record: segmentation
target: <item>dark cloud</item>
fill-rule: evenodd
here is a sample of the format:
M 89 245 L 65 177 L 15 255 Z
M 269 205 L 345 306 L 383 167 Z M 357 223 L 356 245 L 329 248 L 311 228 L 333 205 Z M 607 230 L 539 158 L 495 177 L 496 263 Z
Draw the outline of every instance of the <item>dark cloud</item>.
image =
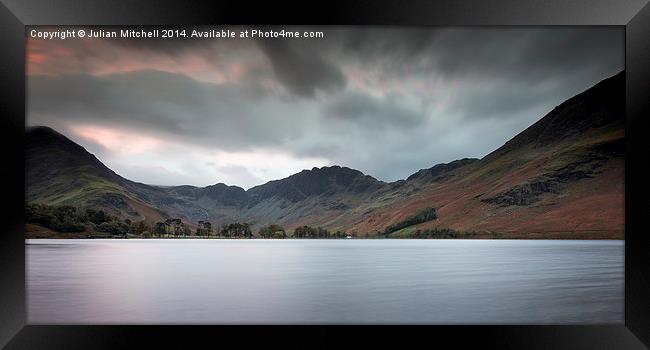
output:
M 260 96 L 255 92 L 237 85 L 228 84 L 218 85 L 198 82 L 182 75 L 153 71 L 141 71 L 133 73 L 98 77 L 87 75 L 66 75 L 57 77 L 39 76 L 31 77 L 28 85 L 30 122 L 35 123 L 90 123 L 121 128 L 126 127 L 140 130 L 145 133 L 162 135 L 187 142 L 197 143 L 228 149 L 238 149 L 280 143 L 283 137 L 292 135 L 292 130 L 274 126 L 301 124 L 294 117 L 287 113 L 290 108 L 288 104 Z M 259 113 L 262 106 L 264 113 Z M 255 104 L 249 102 L 255 100 Z
M 298 44 L 292 44 L 284 40 L 259 40 L 260 47 L 267 56 L 271 63 L 274 71 L 278 79 L 288 90 L 297 95 L 304 96 L 313 96 L 318 90 L 327 92 L 343 88 L 346 82 L 343 74 L 337 66 L 329 62 L 322 56 L 308 47 L 305 47 Z
M 324 39 L 143 41 L 60 42 L 68 54 L 41 64 L 40 71 L 49 74 L 31 75 L 28 80 L 28 122 L 65 129 L 71 125 L 86 124 L 130 130 L 189 147 L 157 158 L 171 164 L 179 153 L 177 164 L 151 179 L 170 184 L 179 176 L 187 181 L 220 182 L 221 178 L 205 180 L 220 175 L 236 185 L 266 181 L 280 173 L 257 169 L 239 162 L 225 164 L 196 156 L 192 164 L 182 159 L 184 152 L 261 152 L 281 155 L 286 163 L 271 166 L 290 171 L 313 160 L 355 168 L 387 181 L 403 178 L 422 168 L 464 157 L 481 157 L 496 148 L 562 102 L 624 68 L 623 29 L 612 27 L 499 27 L 441 28 L 340 27 L 308 29 L 324 31 Z M 157 164 L 135 166 L 124 164 L 124 171 L 146 182 L 146 173 Z M 150 69 L 125 70 L 131 62 L 151 61 Z M 111 150 L 95 147 L 103 158 L 111 159 Z
M 380 99 L 365 94 L 355 93 L 347 93 L 336 97 L 324 104 L 323 115 L 327 117 L 335 117 L 354 122 L 361 122 L 369 126 L 381 127 L 392 126 L 412 126 L 423 122 L 426 116 L 419 111 L 403 106 L 393 98 Z
M 525 82 L 499 79 L 492 79 L 473 85 L 464 86 L 463 91 L 458 93 L 455 104 L 455 110 L 467 119 L 483 119 L 502 120 L 506 118 L 516 118 L 532 109 L 544 106 L 554 106 L 566 100 L 567 96 L 571 96 L 576 94 L 586 87 L 581 82 L 571 81 L 565 82 L 553 81 L 537 84 L 529 84 Z
M 386 68 L 382 73 L 387 76 L 407 74 L 435 74 L 455 78 L 466 76 L 513 78 L 537 81 L 579 71 L 609 67 L 620 68 L 623 61 L 624 33 L 620 28 L 608 27 L 477 27 L 421 28 L 363 27 L 364 28 L 334 29 L 323 46 L 325 51 L 334 51 L 370 66 L 380 64 Z
M 445 31 L 433 42 L 432 49 L 439 53 L 435 61 L 437 70 L 450 77 L 459 76 L 500 77 L 535 83 L 549 79 L 570 76 L 585 70 L 601 70 L 611 68 L 620 69 L 623 58 L 623 32 L 615 28 L 599 27 L 536 27 L 515 29 L 506 27 L 500 28 L 487 28 L 457 29 Z

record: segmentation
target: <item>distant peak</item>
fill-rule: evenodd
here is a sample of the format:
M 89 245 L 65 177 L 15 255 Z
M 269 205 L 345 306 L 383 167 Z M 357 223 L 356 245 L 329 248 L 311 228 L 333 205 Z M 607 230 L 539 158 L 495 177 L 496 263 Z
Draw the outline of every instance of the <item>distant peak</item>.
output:
M 290 176 L 287 178 L 289 179 L 300 176 L 314 176 L 325 177 L 334 176 L 338 177 L 342 176 L 349 177 L 367 177 L 371 178 L 376 181 L 380 181 L 373 177 L 362 172 L 358 170 L 347 167 L 336 165 L 330 165 L 332 166 L 314 167 L 310 170 L 306 169 L 300 172 Z
M 206 186 L 206 188 L 211 187 L 215 188 L 218 187 L 227 187 L 229 186 L 224 183 L 220 182 L 210 185 Z
M 384 183 L 357 170 L 336 165 L 330 166 L 314 167 L 310 170 L 305 169 L 300 172 L 285 178 L 268 182 L 262 185 L 256 186 L 247 191 L 257 200 L 262 200 L 266 198 L 275 197 L 284 198 L 294 202 L 307 198 L 308 196 L 327 195 L 331 195 L 347 192 L 360 193 L 366 191 L 370 191 Z
M 310 169 L 306 169 L 303 171 L 315 171 L 333 169 L 346 169 L 346 167 L 342 167 L 338 165 L 329 165 L 331 166 L 313 167 Z
M 203 188 L 208 189 L 240 189 L 244 190 L 240 187 L 235 185 L 230 185 L 220 182 L 215 184 L 206 186 Z

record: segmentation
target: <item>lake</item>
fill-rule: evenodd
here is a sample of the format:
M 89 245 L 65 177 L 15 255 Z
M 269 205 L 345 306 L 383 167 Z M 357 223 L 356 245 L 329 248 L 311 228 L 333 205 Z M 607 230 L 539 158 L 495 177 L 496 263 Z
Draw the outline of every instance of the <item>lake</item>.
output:
M 624 241 L 513 240 L 401 240 L 377 239 L 307 240 L 156 240 L 42 240 L 26 240 L 28 324 L 214 324 L 231 323 L 282 324 L 315 323 L 374 324 L 378 323 L 431 324 L 587 324 L 624 323 Z

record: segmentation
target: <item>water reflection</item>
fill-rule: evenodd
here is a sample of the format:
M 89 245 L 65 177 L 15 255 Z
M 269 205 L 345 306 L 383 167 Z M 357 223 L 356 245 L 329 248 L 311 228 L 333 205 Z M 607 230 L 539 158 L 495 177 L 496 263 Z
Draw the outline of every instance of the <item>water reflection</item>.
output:
M 28 323 L 165 323 L 169 324 L 188 323 L 379 323 L 516 324 L 623 323 L 623 301 L 624 243 L 619 241 L 417 240 L 27 240 Z

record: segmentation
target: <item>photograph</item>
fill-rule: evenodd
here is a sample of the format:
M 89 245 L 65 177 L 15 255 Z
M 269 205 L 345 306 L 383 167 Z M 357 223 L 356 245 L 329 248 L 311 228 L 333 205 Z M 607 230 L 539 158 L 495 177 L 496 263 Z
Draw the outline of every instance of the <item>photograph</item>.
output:
M 300 325 L 625 325 L 626 151 L 626 32 L 624 26 L 224 26 L 68 26 L 36 25 L 25 27 L 24 231 L 27 324 L 37 325 L 223 325 L 227 324 Z

